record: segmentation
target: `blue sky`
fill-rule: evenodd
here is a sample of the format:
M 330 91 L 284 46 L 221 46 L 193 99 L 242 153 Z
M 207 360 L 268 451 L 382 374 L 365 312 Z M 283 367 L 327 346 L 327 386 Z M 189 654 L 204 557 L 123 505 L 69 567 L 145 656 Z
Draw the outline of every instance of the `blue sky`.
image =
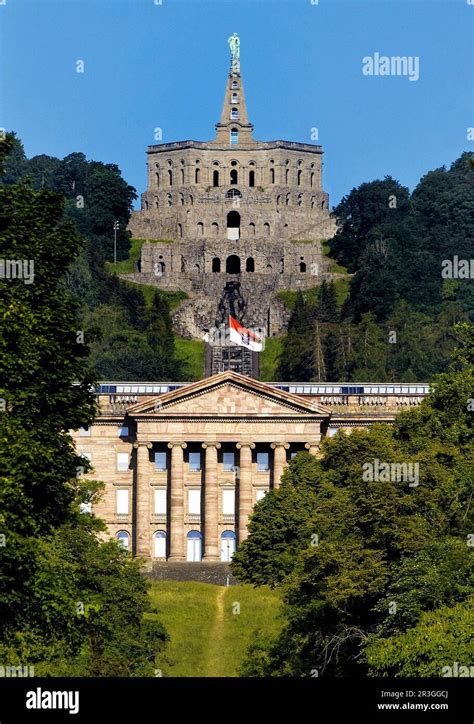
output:
M 237 31 L 241 38 L 241 64 L 250 118 L 257 140 L 281 139 L 311 142 L 311 128 L 317 128 L 325 153 L 324 184 L 333 206 L 357 184 L 390 174 L 412 188 L 426 171 L 450 163 L 466 150 L 474 150 L 474 141 L 467 141 L 467 129 L 474 126 L 473 87 L 473 37 L 474 7 L 465 0 L 319 0 L 319 5 L 307 0 L 163 0 L 161 5 L 152 0 L 5 0 L 0 0 L 0 126 L 18 132 L 28 156 L 44 153 L 60 157 L 81 150 L 88 158 L 117 163 L 128 181 L 142 193 L 146 182 L 146 145 L 154 142 L 154 128 L 162 127 L 164 141 L 213 139 L 214 125 L 219 119 L 229 61 L 228 36 Z M 369 77 L 362 74 L 362 59 L 377 52 L 387 56 L 419 56 L 420 80 L 390 76 Z M 84 73 L 76 73 L 76 61 L 84 60 Z

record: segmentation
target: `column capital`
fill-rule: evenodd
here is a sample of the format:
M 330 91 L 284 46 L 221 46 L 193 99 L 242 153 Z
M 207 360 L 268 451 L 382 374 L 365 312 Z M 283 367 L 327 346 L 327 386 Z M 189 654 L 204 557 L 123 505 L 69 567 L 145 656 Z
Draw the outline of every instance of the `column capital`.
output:
M 308 451 L 309 450 L 312 448 L 319 448 L 320 446 L 320 441 L 317 441 L 313 442 L 309 442 L 305 443 L 305 447 Z
M 174 447 L 180 447 L 183 449 L 187 448 L 187 443 L 185 442 L 168 442 L 167 447 L 171 449 Z
M 290 447 L 289 443 L 283 442 L 273 442 L 275 443 L 271 443 L 271 448 L 275 450 L 278 447 L 282 447 L 286 450 L 288 450 Z
M 251 449 L 255 449 L 255 443 L 251 442 L 244 442 L 240 443 L 237 443 L 236 446 L 239 450 L 245 447 L 249 447 Z
M 136 449 L 137 449 L 144 446 L 149 449 L 151 449 L 153 446 L 152 442 L 146 441 L 136 441 L 133 443 L 133 447 Z
M 207 449 L 205 448 L 211 447 L 215 447 L 216 449 L 220 449 L 221 447 L 221 443 L 219 442 L 203 442 L 202 444 L 202 448 Z

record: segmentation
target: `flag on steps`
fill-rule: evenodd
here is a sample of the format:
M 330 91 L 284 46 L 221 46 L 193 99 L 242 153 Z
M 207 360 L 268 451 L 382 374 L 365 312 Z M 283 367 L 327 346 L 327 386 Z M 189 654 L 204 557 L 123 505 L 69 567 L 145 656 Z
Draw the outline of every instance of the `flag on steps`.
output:
M 252 351 L 259 352 L 263 350 L 263 341 L 262 336 L 257 335 L 255 332 L 244 327 L 234 318 L 230 314 L 229 318 L 230 340 L 237 345 L 245 347 Z

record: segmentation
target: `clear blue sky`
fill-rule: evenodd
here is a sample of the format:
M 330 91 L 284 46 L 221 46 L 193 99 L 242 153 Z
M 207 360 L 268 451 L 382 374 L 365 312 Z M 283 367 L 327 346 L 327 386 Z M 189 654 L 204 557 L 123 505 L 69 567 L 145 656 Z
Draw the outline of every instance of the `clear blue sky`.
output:
M 258 140 L 283 139 L 310 142 L 311 128 L 317 127 L 325 153 L 324 184 L 333 205 L 359 183 L 390 174 L 412 188 L 426 171 L 450 163 L 465 150 L 474 150 L 474 141 L 467 141 L 467 128 L 474 126 L 473 89 L 473 37 L 474 7 L 465 0 L 320 0 L 315 6 L 308 0 L 163 0 L 160 6 L 153 0 L 8 0 L 0 8 L 0 126 L 18 132 L 28 156 L 43 153 L 60 157 L 81 150 L 88 158 L 117 163 L 128 182 L 143 192 L 146 183 L 145 148 L 154 141 L 154 127 L 163 128 L 163 141 L 212 139 L 220 113 L 229 61 L 228 36 L 237 31 L 241 38 L 241 63 L 249 113 Z M 369 77 L 362 75 L 362 57 L 375 54 L 420 57 L 420 78 L 416 83 L 405 77 Z M 76 60 L 85 61 L 85 73 L 76 73 Z

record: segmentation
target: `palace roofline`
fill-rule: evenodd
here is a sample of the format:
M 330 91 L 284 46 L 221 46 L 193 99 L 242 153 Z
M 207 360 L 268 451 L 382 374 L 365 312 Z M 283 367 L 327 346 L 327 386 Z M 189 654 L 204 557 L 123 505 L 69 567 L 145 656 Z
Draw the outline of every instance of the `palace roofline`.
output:
M 191 148 L 220 151 L 224 150 L 227 151 L 233 150 L 237 152 L 240 150 L 270 150 L 274 148 L 282 148 L 290 150 L 298 150 L 322 154 L 322 145 L 295 142 L 282 140 L 264 141 L 256 141 L 246 144 L 240 142 L 238 146 L 231 146 L 227 144 L 217 145 L 215 141 L 204 141 L 186 140 L 182 141 L 158 144 L 152 144 L 147 147 L 147 154 L 162 150 L 171 150 Z

